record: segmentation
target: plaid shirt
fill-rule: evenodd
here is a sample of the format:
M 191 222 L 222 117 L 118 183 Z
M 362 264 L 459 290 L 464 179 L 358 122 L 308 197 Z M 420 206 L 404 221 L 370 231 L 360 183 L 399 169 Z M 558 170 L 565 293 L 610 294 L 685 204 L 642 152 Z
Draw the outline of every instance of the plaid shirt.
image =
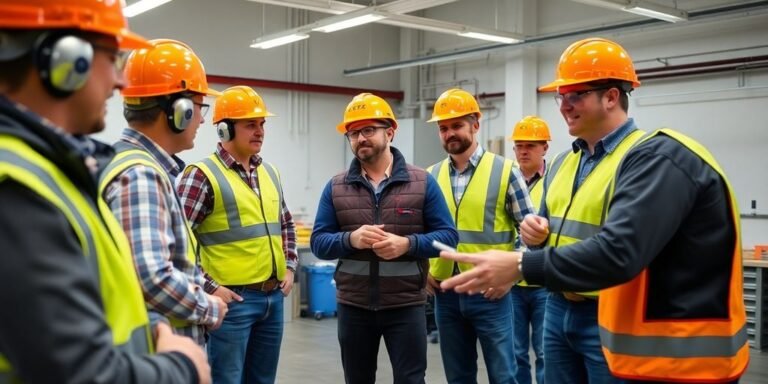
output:
M 513 166 L 511 170 L 507 195 L 505 199 L 505 209 L 518 225 L 522 222 L 524 217 L 529 214 L 534 213 L 531 201 L 527 191 L 527 186 L 523 177 L 517 166 Z M 471 156 L 467 167 L 460 173 L 456 168 L 451 160 L 449 170 L 455 202 L 458 205 L 477 166 L 486 151 L 479 144 Z
M 210 183 L 203 172 L 198 167 L 189 167 L 180 178 L 177 189 L 187 217 L 194 229 L 201 224 L 213 210 L 214 202 L 214 194 Z M 259 195 L 259 182 L 256 170 L 262 163 L 262 158 L 257 155 L 251 156 L 249 163 L 249 172 L 245 171 L 244 167 L 218 143 L 215 153 L 229 169 L 233 170 L 253 189 L 255 193 Z M 281 209 L 281 227 L 283 248 L 286 260 L 286 266 L 294 272 L 298 265 L 298 256 L 296 246 L 296 239 L 295 224 L 284 200 Z M 217 283 L 210 278 L 206 290 L 210 292 L 218 287 Z
M 183 167 L 183 163 L 177 158 L 168 154 L 154 142 L 139 132 L 129 128 L 124 130 L 120 141 L 150 154 L 167 174 L 161 175 L 152 167 L 137 164 L 124 171 L 111 181 L 103 193 L 105 199 L 117 219 L 122 225 L 131 245 L 135 264 L 148 308 L 165 316 L 201 325 L 185 327 L 176 330 L 204 345 L 205 325 L 214 325 L 218 320 L 218 307 L 210 302 L 202 287 L 205 281 L 200 269 L 187 259 L 189 233 L 185 218 L 171 181 Z

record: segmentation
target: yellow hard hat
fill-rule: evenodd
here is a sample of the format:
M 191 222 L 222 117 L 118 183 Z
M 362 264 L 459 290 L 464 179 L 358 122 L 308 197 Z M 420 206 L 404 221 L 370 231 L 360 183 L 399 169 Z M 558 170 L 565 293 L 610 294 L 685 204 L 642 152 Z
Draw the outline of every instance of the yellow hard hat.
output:
M 390 106 L 384 99 L 370 93 L 362 93 L 355 96 L 348 105 L 344 113 L 343 121 L 337 125 L 337 131 L 343 134 L 347 132 L 347 126 L 351 123 L 358 121 L 369 120 L 387 120 L 391 122 L 393 128 L 397 129 L 397 122 L 394 114 Z
M 547 123 L 542 119 L 536 116 L 526 116 L 517 123 L 513 130 L 513 134 L 507 139 L 514 141 L 551 141 L 551 135 Z
M 478 119 L 482 116 L 478 103 L 470 93 L 461 89 L 453 88 L 442 93 L 435 103 L 432 118 L 426 122 L 434 122 L 465 116 L 471 114 L 476 114 Z
M 612 41 L 600 38 L 588 38 L 576 42 L 570 45 L 562 54 L 556 71 L 556 80 L 538 88 L 539 91 L 546 92 L 555 91 L 558 87 L 576 84 L 580 84 L 600 80 L 617 80 L 629 82 L 636 88 L 640 85 L 632 60 L 623 47 Z
M 213 121 L 214 124 L 226 119 L 249 119 L 253 118 L 275 116 L 268 111 L 264 102 L 261 96 L 251 88 L 247 86 L 233 86 L 223 91 L 221 96 L 216 98 L 214 106 Z

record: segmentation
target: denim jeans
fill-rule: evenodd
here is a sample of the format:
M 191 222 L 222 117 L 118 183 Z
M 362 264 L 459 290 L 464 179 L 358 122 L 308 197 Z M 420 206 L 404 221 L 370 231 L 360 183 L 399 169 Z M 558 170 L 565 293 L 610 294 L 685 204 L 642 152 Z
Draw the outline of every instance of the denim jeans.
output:
M 338 336 L 341 349 L 342 363 L 346 384 L 374 384 L 376 380 L 377 360 L 380 342 L 383 337 L 391 363 L 394 384 L 424 384 L 427 364 L 426 326 L 425 305 L 417 305 L 374 311 L 339 303 L 337 310 L 338 316 Z M 307 383 L 312 382 L 311 378 L 307 378 Z
M 440 346 L 447 383 L 477 383 L 477 343 L 479 339 L 488 372 L 489 382 L 493 384 L 502 384 L 514 383 L 517 368 L 514 355 L 513 313 L 509 294 L 496 301 L 487 300 L 481 295 L 458 294 L 453 291 L 436 292 L 436 319 L 440 337 Z
M 536 357 L 535 366 L 536 384 L 544 384 L 544 363 L 543 334 L 545 308 L 549 292 L 543 287 L 516 286 L 511 289 L 511 297 L 514 314 L 515 354 L 518 369 L 516 377 L 518 384 L 532 384 L 531 367 L 529 359 L 529 349 L 532 345 Z
M 597 314 L 598 304 L 596 300 L 586 300 L 578 302 L 573 302 L 565 299 L 561 293 L 550 293 L 547 301 L 544 322 L 544 331 L 545 379 L 547 383 L 565 384 L 590 383 L 588 384 L 624 383 L 623 380 L 613 377 L 610 373 L 601 346 L 598 329 Z
M 243 302 L 232 301 L 228 306 L 228 311 L 219 329 L 211 332 L 208 344 L 208 356 L 211 367 L 213 382 L 217 384 L 239 384 L 243 383 L 270 384 L 275 382 L 283 331 L 283 293 L 279 290 L 264 292 L 239 288 L 232 290 L 244 298 Z

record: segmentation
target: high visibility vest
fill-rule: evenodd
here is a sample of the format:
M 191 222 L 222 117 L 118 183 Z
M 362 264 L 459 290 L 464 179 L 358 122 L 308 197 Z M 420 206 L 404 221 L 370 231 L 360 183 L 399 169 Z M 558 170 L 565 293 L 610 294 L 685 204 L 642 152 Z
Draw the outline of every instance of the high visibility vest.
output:
M 10 135 L 0 135 L 0 179 L 10 179 L 29 189 L 56 207 L 67 219 L 79 242 L 100 292 L 106 322 L 111 331 L 113 344 L 120 349 L 138 354 L 146 354 L 154 351 L 146 308 L 131 257 L 130 247 L 121 228 L 100 196 L 95 203 L 83 195 L 78 188 L 55 164 L 41 155 L 20 139 Z M 15 376 L 9 362 L 0 355 L 0 382 L 11 381 Z
M 648 268 L 644 269 L 639 275 L 629 282 L 601 291 L 598 315 L 602 348 L 612 374 L 628 379 L 691 382 L 715 382 L 736 380 L 745 370 L 749 359 L 749 349 L 743 293 L 742 256 L 739 212 L 732 188 L 722 170 L 711 154 L 699 143 L 679 133 L 666 129 L 653 132 L 648 138 L 661 134 L 671 137 L 695 153 L 718 173 L 726 185 L 730 201 L 730 210 L 736 233 L 731 269 L 728 319 L 645 319 L 648 287 Z M 611 187 L 610 196 L 614 193 Z
M 156 173 L 162 177 L 165 183 L 173 190 L 173 183 L 165 171 L 150 154 L 143 150 L 130 148 L 119 143 L 115 146 L 118 152 L 102 173 L 99 185 L 99 194 L 103 196 L 104 191 L 115 178 L 129 168 L 138 165 L 146 166 L 154 169 Z M 197 265 L 197 258 L 196 254 L 197 244 L 191 228 L 185 218 L 187 229 L 187 248 L 186 257 L 189 263 Z M 194 324 L 187 321 L 168 316 L 168 319 L 174 328 L 178 328 L 187 327 Z M 180 209 L 184 209 L 183 208 L 179 202 Z
M 515 223 L 508 215 L 505 209 L 505 203 L 510 177 L 514 163 L 510 160 L 486 151 L 479 162 L 457 206 L 455 201 L 450 178 L 450 157 L 426 169 L 436 178 L 456 225 L 459 235 L 458 251 L 471 253 L 492 249 L 512 251 L 516 235 Z M 441 258 L 432 258 L 430 262 L 430 273 L 436 280 L 445 280 L 451 276 L 454 268 L 454 262 Z M 463 272 L 472 269 L 472 263 L 458 263 L 459 270 Z
M 196 229 L 195 233 L 201 245 L 201 263 L 204 269 L 214 280 L 223 285 L 242 285 L 265 281 L 274 275 L 280 280 L 284 279 L 286 263 L 283 247 L 281 222 L 283 195 L 278 172 L 271 164 L 263 163 L 256 170 L 259 182 L 259 190 L 258 194 L 233 170 L 226 167 L 216 154 L 212 155 L 193 165 L 204 173 L 213 190 L 214 202 L 213 210 Z
M 621 160 L 626 152 L 643 136 L 644 131 L 636 130 L 626 136 L 611 153 L 607 154 L 590 173 L 575 192 L 573 186 L 576 179 L 582 151 L 576 153 L 570 150 L 565 155 L 559 168 L 547 186 L 546 201 L 549 217 L 550 234 L 547 245 L 553 247 L 558 247 L 576 243 L 597 234 L 601 229 L 607 207 L 606 193 L 615 174 Z M 579 294 L 590 297 L 598 297 L 598 291 L 579 292 Z

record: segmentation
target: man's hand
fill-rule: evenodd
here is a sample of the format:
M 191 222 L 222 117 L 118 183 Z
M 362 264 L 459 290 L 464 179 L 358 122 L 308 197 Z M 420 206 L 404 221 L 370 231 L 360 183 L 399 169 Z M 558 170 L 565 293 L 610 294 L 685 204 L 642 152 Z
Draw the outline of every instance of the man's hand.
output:
M 218 317 L 217 322 L 213 324 L 208 326 L 208 330 L 213 330 L 218 329 L 221 325 L 225 316 L 228 311 L 228 307 L 227 303 L 225 303 L 223 299 L 217 296 L 213 295 L 206 295 L 209 301 L 209 305 L 214 306 L 214 305 L 218 307 Z
M 547 219 L 543 217 L 531 214 L 525 216 L 524 220 L 520 225 L 520 232 L 523 242 L 528 246 L 539 246 L 545 242 L 549 233 L 549 223 Z
M 290 269 L 286 269 L 286 274 L 285 272 L 284 280 L 280 283 L 280 287 L 282 292 L 284 296 L 288 296 L 290 293 L 292 289 L 294 282 L 294 272 Z
M 494 301 L 500 299 L 510 291 L 515 282 L 510 282 L 510 283 L 503 285 L 499 287 L 492 287 L 486 290 L 484 294 L 484 298 Z
M 218 297 L 222 299 L 225 304 L 229 304 L 230 302 L 235 301 L 242 302 L 243 298 L 228 288 L 224 286 L 219 286 L 213 293 L 213 295 Z
M 178 352 L 186 356 L 192 361 L 195 368 L 200 379 L 199 384 L 210 384 L 212 380 L 210 367 L 206 356 L 202 348 L 195 343 L 191 338 L 184 336 L 174 335 L 169 325 L 161 322 L 156 325 L 156 349 L 158 353 L 169 352 Z
M 463 253 L 451 253 L 444 251 L 440 252 L 440 257 L 459 262 L 471 263 L 475 266 L 470 270 L 441 282 L 441 288 L 445 290 L 452 289 L 459 293 L 475 294 L 480 292 L 487 293 L 490 288 L 504 287 L 515 283 L 521 278 L 521 274 L 518 270 L 518 260 L 521 254 L 517 252 L 491 250 L 480 253 L 471 254 Z
M 383 259 L 388 260 L 394 259 L 403 255 L 409 250 L 410 240 L 406 237 L 396 235 L 387 233 L 388 237 L 373 244 L 372 247 L 377 256 Z
M 373 244 L 386 239 L 389 234 L 383 230 L 384 226 L 382 223 L 378 225 L 364 225 L 350 233 L 350 243 L 353 248 L 360 249 L 368 249 L 372 248 Z
M 427 276 L 427 283 L 425 288 L 428 295 L 432 296 L 436 296 L 435 295 L 436 290 L 441 290 L 439 284 L 430 273 Z

